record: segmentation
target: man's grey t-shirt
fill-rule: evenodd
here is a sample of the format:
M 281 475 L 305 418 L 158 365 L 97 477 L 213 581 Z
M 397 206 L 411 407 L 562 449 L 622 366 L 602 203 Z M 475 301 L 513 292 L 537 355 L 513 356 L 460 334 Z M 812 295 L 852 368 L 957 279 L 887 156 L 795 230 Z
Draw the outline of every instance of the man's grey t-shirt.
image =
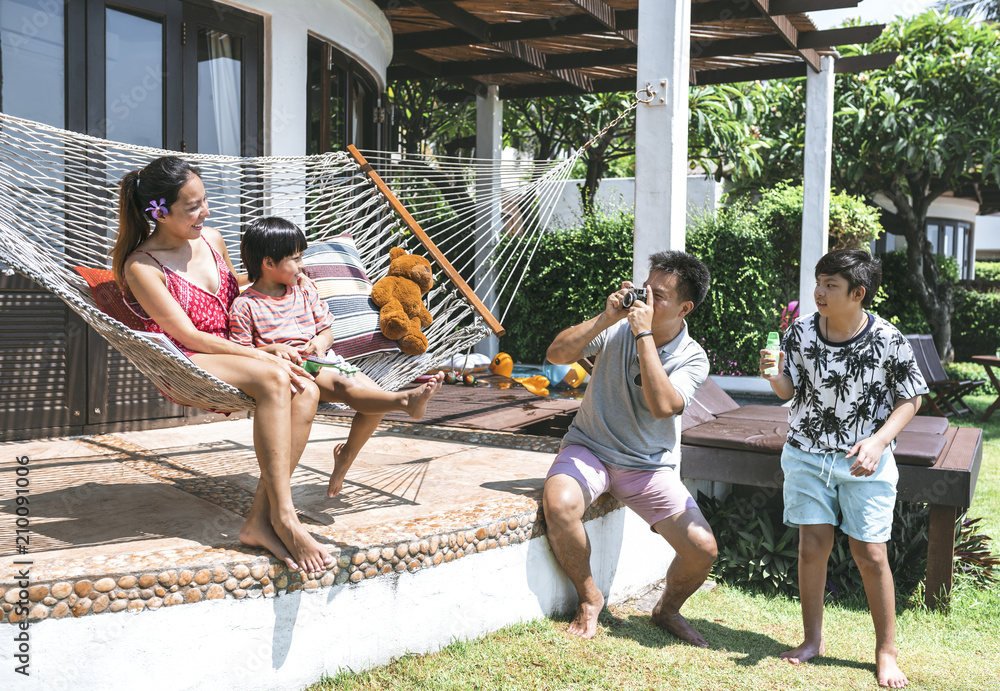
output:
M 585 446 L 606 464 L 619 468 L 651 470 L 676 469 L 680 459 L 681 414 L 658 420 L 653 416 L 643 395 L 637 346 L 629 324 L 623 319 L 600 334 L 584 349 L 584 357 L 599 356 L 580 409 L 562 442 L 563 447 L 573 444 Z M 691 403 L 697 389 L 709 375 L 709 362 L 703 349 L 689 337 L 686 322 L 679 335 L 658 350 L 659 358 L 674 387 L 684 400 L 685 407 Z

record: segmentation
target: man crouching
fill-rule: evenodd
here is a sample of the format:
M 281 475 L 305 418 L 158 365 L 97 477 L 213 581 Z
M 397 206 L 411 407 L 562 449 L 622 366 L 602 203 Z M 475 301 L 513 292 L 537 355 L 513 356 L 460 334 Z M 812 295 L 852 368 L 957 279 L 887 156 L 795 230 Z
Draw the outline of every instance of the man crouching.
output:
M 603 313 L 560 333 L 546 351 L 549 362 L 566 365 L 584 357 L 599 356 L 582 404 L 544 481 L 543 505 L 549 540 L 557 560 L 578 591 L 579 605 L 568 632 L 588 639 L 594 637 L 604 598 L 591 576 L 589 542 L 582 520 L 585 509 L 606 491 L 641 516 L 677 553 L 666 574 L 666 589 L 652 613 L 654 623 L 693 645 L 708 647 L 704 638 L 688 624 L 678 610 L 705 580 L 718 553 L 713 532 L 679 477 L 681 415 L 710 371 L 705 351 L 689 336 L 684 318 L 705 299 L 710 281 L 710 272 L 702 262 L 684 252 L 670 251 L 652 254 L 644 298 L 628 283 L 608 297 Z

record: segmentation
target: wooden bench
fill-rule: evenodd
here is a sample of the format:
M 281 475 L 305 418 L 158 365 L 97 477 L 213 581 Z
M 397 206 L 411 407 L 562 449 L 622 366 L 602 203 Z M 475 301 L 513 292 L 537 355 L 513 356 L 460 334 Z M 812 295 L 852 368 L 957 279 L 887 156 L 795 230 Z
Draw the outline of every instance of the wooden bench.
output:
M 926 600 L 928 607 L 935 608 L 948 602 L 953 582 L 953 557 L 957 514 L 971 505 L 982 459 L 983 439 L 982 429 L 951 427 L 941 418 L 918 417 L 898 438 L 896 453 L 899 476 L 897 495 L 900 500 L 928 504 L 930 508 Z M 783 475 L 780 465 L 780 449 L 788 429 L 787 422 L 781 422 L 783 408 L 775 406 L 739 406 L 710 380 L 703 386 L 683 422 L 681 476 L 686 479 L 722 482 L 776 489 L 782 488 Z

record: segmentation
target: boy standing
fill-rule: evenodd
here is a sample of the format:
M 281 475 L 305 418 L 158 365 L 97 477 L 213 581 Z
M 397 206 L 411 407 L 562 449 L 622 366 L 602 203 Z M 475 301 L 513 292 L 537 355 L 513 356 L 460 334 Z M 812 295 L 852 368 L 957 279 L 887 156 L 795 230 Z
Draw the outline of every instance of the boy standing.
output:
M 241 242 L 241 258 L 252 284 L 233 303 L 230 315 L 230 339 L 242 345 L 261 349 L 300 365 L 310 356 L 326 357 L 334 343 L 331 327 L 332 316 L 309 280 L 302 281 L 302 254 L 307 246 L 307 239 L 296 225 L 281 217 L 258 218 L 249 224 Z M 322 401 L 343 402 L 356 411 L 347 440 L 334 448 L 334 467 L 328 486 L 328 497 L 333 497 L 340 492 L 347 472 L 360 450 L 374 432 L 385 413 L 396 410 L 404 411 L 417 420 L 423 416 L 427 402 L 441 387 L 443 374 L 415 389 L 397 392 L 386 392 L 361 371 L 341 358 L 333 357 L 333 367 L 323 367 L 314 375 Z
M 786 332 L 776 375 L 764 374 L 776 361 L 761 350 L 760 371 L 780 398 L 794 398 L 789 413 L 790 428 L 781 461 L 784 477 L 784 522 L 799 527 L 799 580 L 805 639 L 800 646 L 781 655 L 791 663 L 801 663 L 824 653 L 822 619 L 828 557 L 832 549 L 838 514 L 863 580 L 876 634 L 876 672 L 880 686 L 901 688 L 909 682 L 898 666 L 895 642 L 895 592 L 885 544 L 890 537 L 898 474 L 892 453 L 896 436 L 919 410 L 921 395 L 929 392 L 906 339 L 890 323 L 865 311 L 871 304 L 881 280 L 881 264 L 864 249 L 830 251 L 817 263 L 814 296 L 818 312 L 798 318 Z

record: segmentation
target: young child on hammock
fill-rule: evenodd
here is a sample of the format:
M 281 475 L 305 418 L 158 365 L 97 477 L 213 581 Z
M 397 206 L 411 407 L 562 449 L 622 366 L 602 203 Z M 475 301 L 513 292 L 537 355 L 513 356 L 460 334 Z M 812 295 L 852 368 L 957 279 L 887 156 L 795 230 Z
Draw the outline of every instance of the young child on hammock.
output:
M 310 281 L 302 281 L 302 255 L 308 244 L 305 236 L 296 225 L 281 217 L 259 218 L 250 223 L 241 241 L 241 259 L 252 283 L 233 303 L 230 313 L 230 339 L 242 345 L 257 348 L 300 365 L 310 356 L 324 358 L 334 366 L 320 368 L 314 377 L 323 401 L 345 403 L 356 411 L 347 440 L 334 448 L 334 469 L 330 477 L 327 494 L 332 498 L 340 492 L 347 472 L 363 446 L 371 436 L 385 413 L 398 410 L 406 412 L 415 419 L 422 417 L 429 399 L 441 389 L 443 373 L 416 389 L 388 393 L 357 368 L 333 354 L 334 337 L 331 330 L 332 316 Z

